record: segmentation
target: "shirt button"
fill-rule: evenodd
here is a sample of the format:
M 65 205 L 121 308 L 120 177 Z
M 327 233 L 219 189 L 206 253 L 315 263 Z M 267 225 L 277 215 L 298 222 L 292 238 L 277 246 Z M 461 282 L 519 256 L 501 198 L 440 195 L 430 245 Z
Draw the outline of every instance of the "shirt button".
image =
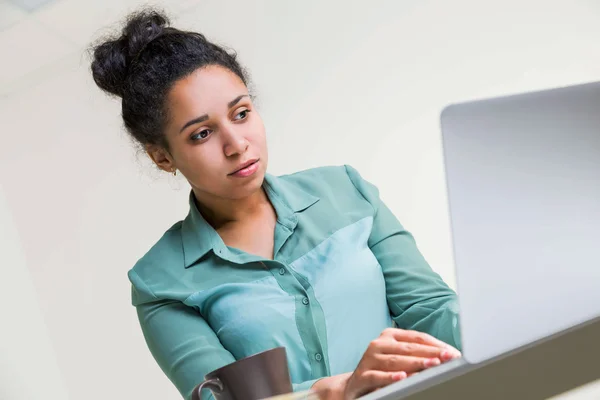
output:
M 320 362 L 322 359 L 322 355 L 319 353 L 318 352 L 315 356 L 316 361 Z
M 281 268 L 279 271 L 280 276 L 281 275 L 284 275 L 286 271 L 285 272 L 285 268 Z
M 305 297 L 305 298 L 302 299 L 302 303 L 305 305 L 308 305 L 309 303 L 309 299 Z

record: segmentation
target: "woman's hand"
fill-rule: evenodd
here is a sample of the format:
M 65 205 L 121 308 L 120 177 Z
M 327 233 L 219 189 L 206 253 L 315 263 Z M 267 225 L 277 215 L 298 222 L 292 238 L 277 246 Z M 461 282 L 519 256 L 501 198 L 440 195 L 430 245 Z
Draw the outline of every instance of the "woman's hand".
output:
M 343 381 L 344 391 L 342 398 L 346 400 L 353 399 L 405 378 L 415 373 L 461 356 L 460 352 L 453 347 L 427 334 L 415 331 L 390 328 L 384 331 L 379 337 L 371 342 L 354 372 L 350 376 L 345 376 Z M 336 392 L 339 396 L 339 387 L 341 383 L 337 382 L 338 386 Z

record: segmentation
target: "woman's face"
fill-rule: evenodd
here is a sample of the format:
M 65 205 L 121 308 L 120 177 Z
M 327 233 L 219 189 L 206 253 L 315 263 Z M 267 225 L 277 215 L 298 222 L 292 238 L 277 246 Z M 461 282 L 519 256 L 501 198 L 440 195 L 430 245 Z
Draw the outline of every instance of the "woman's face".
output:
M 169 119 L 166 130 L 167 140 L 170 147 L 170 166 L 166 168 L 177 168 L 189 181 L 197 197 L 237 200 L 248 196 L 261 187 L 266 170 L 268 158 L 264 125 L 251 100 L 246 86 L 237 75 L 225 68 L 217 66 L 210 66 L 198 70 L 175 83 L 168 96 Z

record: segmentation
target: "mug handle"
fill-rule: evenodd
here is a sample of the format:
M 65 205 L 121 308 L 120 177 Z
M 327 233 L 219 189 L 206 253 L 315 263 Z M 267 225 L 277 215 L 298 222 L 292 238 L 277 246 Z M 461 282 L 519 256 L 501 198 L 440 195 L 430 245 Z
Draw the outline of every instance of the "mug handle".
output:
M 223 391 L 223 383 L 217 378 L 209 379 L 202 382 L 195 387 L 192 393 L 192 400 L 201 400 L 200 394 L 202 389 L 209 389 L 214 391 L 219 392 Z

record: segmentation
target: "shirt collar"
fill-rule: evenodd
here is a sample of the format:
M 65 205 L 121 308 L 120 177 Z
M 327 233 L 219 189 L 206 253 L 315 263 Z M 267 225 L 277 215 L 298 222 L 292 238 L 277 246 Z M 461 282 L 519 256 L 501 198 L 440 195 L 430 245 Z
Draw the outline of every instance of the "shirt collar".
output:
M 212 250 L 223 250 L 226 246 L 216 231 L 204 218 L 197 208 L 193 191 L 190 191 L 189 200 L 189 213 L 183 222 L 181 230 L 185 269 L 189 267 Z M 297 184 L 266 173 L 263 186 L 277 213 L 278 220 L 285 225 L 295 226 L 297 219 L 295 214 L 303 211 L 318 202 L 319 198 L 310 194 Z

